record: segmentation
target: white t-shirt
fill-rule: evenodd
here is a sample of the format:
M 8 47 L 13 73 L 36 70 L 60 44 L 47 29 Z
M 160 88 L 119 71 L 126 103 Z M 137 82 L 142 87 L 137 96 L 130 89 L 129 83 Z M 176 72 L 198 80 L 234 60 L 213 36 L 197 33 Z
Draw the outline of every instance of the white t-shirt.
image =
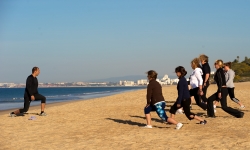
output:
M 195 68 L 195 71 L 194 69 L 190 77 L 190 85 L 192 89 L 199 87 L 201 85 L 203 85 L 203 81 L 202 76 L 203 72 L 202 72 L 201 68 Z

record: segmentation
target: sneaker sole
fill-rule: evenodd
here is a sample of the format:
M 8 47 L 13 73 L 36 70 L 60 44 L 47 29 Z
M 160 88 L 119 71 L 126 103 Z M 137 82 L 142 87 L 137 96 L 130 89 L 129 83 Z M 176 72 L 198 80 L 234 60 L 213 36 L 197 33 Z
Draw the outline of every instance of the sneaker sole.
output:
M 184 125 L 183 123 L 182 126 L 178 128 L 176 128 L 176 130 L 180 130 Z

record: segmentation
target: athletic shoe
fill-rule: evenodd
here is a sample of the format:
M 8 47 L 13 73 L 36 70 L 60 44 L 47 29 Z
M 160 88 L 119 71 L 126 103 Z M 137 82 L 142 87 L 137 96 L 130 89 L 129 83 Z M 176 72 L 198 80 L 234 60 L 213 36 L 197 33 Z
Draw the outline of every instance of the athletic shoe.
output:
M 214 113 L 216 113 L 216 105 L 213 105 L 214 109 Z
M 183 126 L 183 124 L 182 123 L 178 123 L 176 126 L 176 130 L 178 130 L 182 128 Z
M 246 106 L 242 105 L 238 108 L 243 109 L 245 109 L 245 107 Z
M 16 117 L 16 114 L 14 114 L 11 112 L 10 114 L 9 112 L 9 117 Z
M 182 110 L 181 108 L 177 110 L 176 113 L 177 114 L 183 114 L 183 108 Z
M 40 113 L 39 116 L 46 116 L 48 115 L 44 112 L 42 113 Z
M 205 120 L 203 121 L 202 121 L 199 123 L 204 125 L 207 124 L 207 121 Z
M 244 112 L 241 112 L 239 116 L 236 118 L 243 118 L 244 114 Z
M 147 125 L 142 128 L 152 128 L 152 125 Z

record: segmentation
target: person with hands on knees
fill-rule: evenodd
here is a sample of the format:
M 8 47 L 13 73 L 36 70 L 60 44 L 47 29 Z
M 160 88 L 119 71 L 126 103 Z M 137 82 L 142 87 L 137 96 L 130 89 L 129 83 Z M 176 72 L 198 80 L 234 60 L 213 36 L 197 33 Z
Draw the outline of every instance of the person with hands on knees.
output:
M 147 125 L 143 128 L 152 128 L 151 121 L 151 116 L 150 112 L 152 111 L 156 111 L 159 117 L 165 122 L 172 123 L 170 124 L 175 124 L 177 130 L 181 128 L 183 125 L 182 123 L 178 123 L 177 121 L 173 119 L 168 117 L 164 109 L 166 105 L 162 92 L 162 87 L 159 82 L 156 81 L 157 75 L 157 73 L 153 70 L 151 70 L 147 72 L 149 83 L 147 87 L 147 96 L 146 94 L 147 103 L 144 109 L 144 111 L 146 119 Z
M 206 124 L 207 122 L 207 121 L 202 119 L 190 111 L 191 98 L 189 92 L 188 83 L 185 77 L 185 76 L 187 73 L 184 67 L 180 66 L 178 66 L 175 70 L 176 74 L 179 79 L 179 81 L 177 85 L 178 97 L 176 101 L 173 106 L 172 106 L 170 110 L 172 120 L 173 119 L 174 119 L 175 114 L 177 110 L 181 107 L 183 107 L 186 117 L 190 120 L 195 119 L 201 122 L 199 123 L 202 124 Z

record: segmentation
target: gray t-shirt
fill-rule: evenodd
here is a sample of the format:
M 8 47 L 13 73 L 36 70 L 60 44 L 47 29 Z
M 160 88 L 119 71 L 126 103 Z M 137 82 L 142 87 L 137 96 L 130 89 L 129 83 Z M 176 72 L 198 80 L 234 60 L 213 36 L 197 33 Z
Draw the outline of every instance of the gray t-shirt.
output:
M 234 86 L 234 85 L 233 81 L 235 76 L 235 72 L 231 69 L 230 69 L 226 72 L 225 72 L 226 86 L 229 88 L 233 88 Z

